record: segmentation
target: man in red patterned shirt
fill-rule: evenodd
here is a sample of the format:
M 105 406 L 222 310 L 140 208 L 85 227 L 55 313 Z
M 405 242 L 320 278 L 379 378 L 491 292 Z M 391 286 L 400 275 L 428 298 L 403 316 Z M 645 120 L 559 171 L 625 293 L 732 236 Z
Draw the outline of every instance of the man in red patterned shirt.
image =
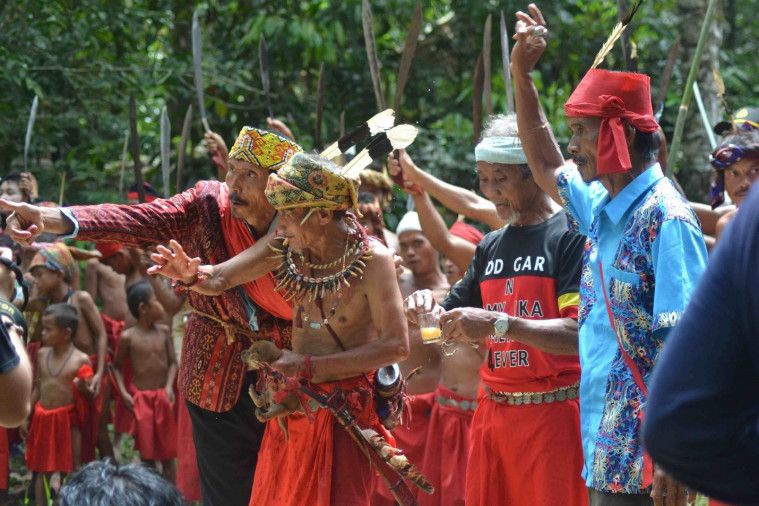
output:
M 264 427 L 254 416 L 255 407 L 248 396 L 240 393 L 253 381 L 240 358 L 240 352 L 256 340 L 271 340 L 281 347 L 289 346 L 292 307 L 274 290 L 276 283 L 270 274 L 214 298 L 191 292 L 187 296 L 193 311 L 187 322 L 180 363 L 179 388 L 186 400 L 191 416 L 204 504 L 230 506 L 247 505 Z M 177 239 L 191 257 L 199 257 L 207 264 L 221 263 L 246 249 L 268 233 L 274 221 L 275 211 L 263 194 L 269 173 L 278 169 L 301 148 L 289 139 L 273 133 L 245 126 L 230 152 L 225 182 L 200 181 L 193 188 L 170 198 L 137 205 L 108 204 L 51 209 L 0 200 L 0 208 L 14 212 L 8 219 L 8 232 L 18 242 L 29 243 L 42 232 L 73 236 L 90 241 L 113 241 L 140 248 Z

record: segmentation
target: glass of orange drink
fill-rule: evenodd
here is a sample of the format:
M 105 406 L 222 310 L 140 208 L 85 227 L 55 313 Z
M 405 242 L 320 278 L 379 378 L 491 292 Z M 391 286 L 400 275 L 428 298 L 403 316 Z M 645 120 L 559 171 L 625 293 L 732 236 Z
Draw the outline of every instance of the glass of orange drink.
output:
M 431 312 L 429 313 L 425 313 L 418 315 L 417 319 L 422 339 L 425 344 L 430 344 L 439 342 L 441 339 L 442 331 L 439 325 L 439 315 Z

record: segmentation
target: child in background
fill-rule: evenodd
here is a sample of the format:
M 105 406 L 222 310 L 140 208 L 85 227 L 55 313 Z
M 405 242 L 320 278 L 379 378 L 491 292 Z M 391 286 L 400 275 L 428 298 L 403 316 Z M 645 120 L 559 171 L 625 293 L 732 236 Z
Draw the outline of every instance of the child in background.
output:
M 30 471 L 41 473 L 47 481 L 54 472 L 70 473 L 80 465 L 81 439 L 80 425 L 76 404 L 76 389 L 91 398 L 94 394 L 86 380 L 91 380 L 93 373 L 88 356 L 74 346 L 73 342 L 79 323 L 78 311 L 70 304 L 60 303 L 48 306 L 44 311 L 41 324 L 43 347 L 38 351 L 37 368 L 32 396 L 34 409 L 27 437 L 26 456 L 27 467 Z M 41 475 L 35 482 L 35 497 L 37 506 L 47 504 L 43 480 Z
M 164 319 L 164 310 L 147 279 L 134 284 L 127 289 L 127 302 L 131 313 L 137 320 L 136 325 L 123 331 L 115 360 L 115 373 L 120 392 L 126 405 L 133 410 L 135 418 L 135 444 L 143 461 L 154 467 L 156 461 L 161 461 L 163 476 L 170 482 L 175 483 L 175 459 L 177 455 L 177 431 L 173 404 L 175 400 L 173 386 L 177 370 L 177 363 L 173 344 L 168 326 L 158 323 Z M 130 393 L 124 384 L 121 369 L 127 356 L 131 360 L 133 372 L 133 388 Z

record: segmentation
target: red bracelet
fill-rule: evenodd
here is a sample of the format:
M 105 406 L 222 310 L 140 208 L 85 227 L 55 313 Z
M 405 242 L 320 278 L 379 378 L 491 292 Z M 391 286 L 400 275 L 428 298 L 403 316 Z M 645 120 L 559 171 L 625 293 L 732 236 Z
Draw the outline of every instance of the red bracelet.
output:
M 305 380 L 309 381 L 313 378 L 312 361 L 312 356 L 307 354 L 304 358 L 304 366 L 300 372 L 300 376 Z

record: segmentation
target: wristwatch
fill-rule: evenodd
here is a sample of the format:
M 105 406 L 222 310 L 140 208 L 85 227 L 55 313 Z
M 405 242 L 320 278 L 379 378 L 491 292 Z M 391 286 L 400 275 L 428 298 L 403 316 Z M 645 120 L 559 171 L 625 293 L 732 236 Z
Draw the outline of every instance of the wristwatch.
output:
M 494 335 L 497 337 L 502 337 L 508 332 L 509 328 L 509 322 L 510 324 L 509 316 L 504 314 L 504 315 L 497 318 L 493 324 L 494 328 Z

